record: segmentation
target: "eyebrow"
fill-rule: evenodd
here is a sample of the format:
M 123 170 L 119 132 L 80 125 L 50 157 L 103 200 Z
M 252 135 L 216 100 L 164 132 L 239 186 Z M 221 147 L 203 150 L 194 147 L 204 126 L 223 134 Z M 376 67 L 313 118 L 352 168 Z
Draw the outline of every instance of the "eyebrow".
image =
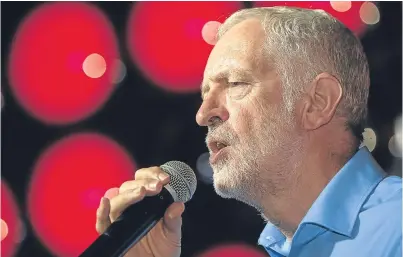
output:
M 245 80 L 255 81 L 256 77 L 253 75 L 253 71 L 251 69 L 237 68 L 233 68 L 229 69 L 227 68 L 221 71 L 220 71 L 207 79 L 209 81 L 217 82 L 228 79 L 231 76 L 237 76 L 236 79 Z M 204 81 L 203 81 L 200 86 L 201 94 L 202 98 L 204 98 L 204 96 L 210 89 L 208 82 Z

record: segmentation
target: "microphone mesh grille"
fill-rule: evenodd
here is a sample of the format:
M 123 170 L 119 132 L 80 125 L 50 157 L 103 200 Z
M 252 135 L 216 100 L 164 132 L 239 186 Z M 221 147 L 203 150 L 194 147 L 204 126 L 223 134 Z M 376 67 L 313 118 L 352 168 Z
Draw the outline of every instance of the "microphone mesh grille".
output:
M 185 202 L 189 201 L 192 197 L 195 192 L 197 185 L 197 180 L 194 171 L 186 164 L 182 162 L 178 161 L 169 161 L 161 166 L 161 169 L 170 175 L 170 180 L 169 184 L 173 189 L 177 195 L 178 201 Z

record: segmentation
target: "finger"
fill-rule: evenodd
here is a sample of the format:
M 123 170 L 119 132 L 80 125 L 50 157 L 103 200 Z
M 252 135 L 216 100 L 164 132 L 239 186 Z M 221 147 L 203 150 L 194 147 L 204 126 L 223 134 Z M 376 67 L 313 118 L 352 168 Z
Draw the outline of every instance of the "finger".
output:
M 163 222 L 168 236 L 171 234 L 178 235 L 176 234 L 180 233 L 182 222 L 182 218 L 181 216 L 185 209 L 185 207 L 184 203 L 180 202 L 176 202 L 172 204 L 171 204 L 164 214 Z
M 107 199 L 112 199 L 112 198 L 117 196 L 119 193 L 119 188 L 115 187 L 113 188 L 111 188 L 106 191 L 104 197 L 109 198 Z
M 119 189 L 119 193 L 122 193 L 127 191 L 131 191 L 139 188 L 142 186 L 146 188 L 149 191 L 161 190 L 163 184 L 160 180 L 152 178 L 145 178 L 143 179 L 133 180 L 124 182 L 120 187 Z
M 146 196 L 146 189 L 142 186 L 138 188 L 133 190 L 124 192 L 115 197 L 110 200 L 110 215 L 109 213 L 112 222 L 118 218 L 125 209 L 131 205 L 140 201 Z
M 99 208 L 97 210 L 96 215 L 97 213 L 96 226 L 96 231 L 100 234 L 104 233 L 106 229 L 110 226 L 111 222 L 110 217 L 109 219 L 110 207 L 110 203 L 108 198 L 102 197 L 101 200 Z
M 159 167 L 151 167 L 149 168 L 145 168 L 137 170 L 135 174 L 135 180 L 139 179 L 143 179 L 150 178 L 158 179 L 164 183 L 166 183 L 165 184 L 169 182 L 169 174 L 168 174 L 165 172 Z

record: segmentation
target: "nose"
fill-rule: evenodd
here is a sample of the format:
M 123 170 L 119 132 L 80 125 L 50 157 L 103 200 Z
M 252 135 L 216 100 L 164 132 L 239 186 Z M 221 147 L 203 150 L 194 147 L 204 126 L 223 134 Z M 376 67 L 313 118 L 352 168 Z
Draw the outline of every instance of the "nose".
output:
M 226 107 L 225 100 L 225 94 L 214 94 L 211 91 L 205 98 L 196 115 L 196 121 L 199 126 L 207 126 L 212 125 L 212 123 L 215 119 L 219 119 L 223 122 L 229 119 L 229 113 Z

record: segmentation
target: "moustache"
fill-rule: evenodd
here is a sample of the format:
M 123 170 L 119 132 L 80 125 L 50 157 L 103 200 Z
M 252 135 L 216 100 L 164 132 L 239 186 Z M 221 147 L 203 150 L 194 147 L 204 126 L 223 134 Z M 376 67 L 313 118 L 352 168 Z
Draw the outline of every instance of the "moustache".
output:
M 215 141 L 220 142 L 226 145 L 230 145 L 236 142 L 238 139 L 235 132 L 228 126 L 220 125 L 222 126 L 211 128 L 209 126 L 209 130 L 206 137 L 206 143 L 208 142 Z

